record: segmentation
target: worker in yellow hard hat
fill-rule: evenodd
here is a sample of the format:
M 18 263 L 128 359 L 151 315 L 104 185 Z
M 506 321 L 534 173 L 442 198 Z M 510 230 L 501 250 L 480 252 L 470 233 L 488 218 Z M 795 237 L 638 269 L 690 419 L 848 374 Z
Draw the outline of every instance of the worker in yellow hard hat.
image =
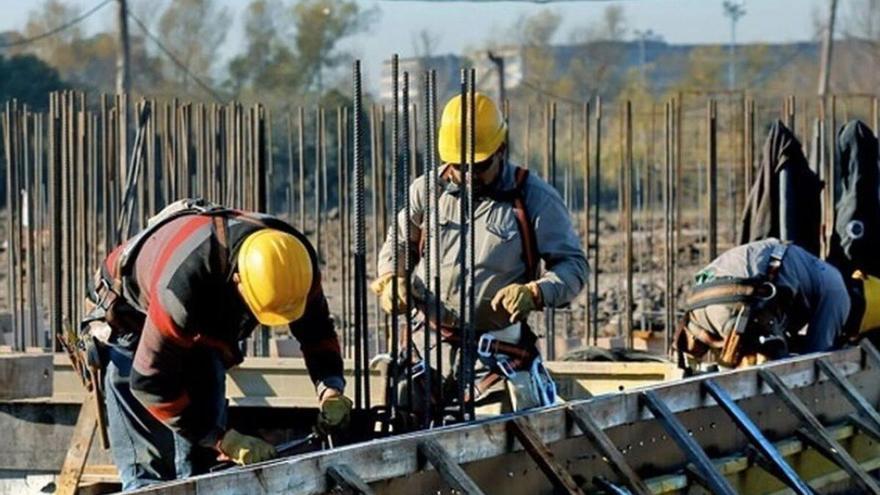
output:
M 437 143 L 439 156 L 443 164 L 436 177 L 439 200 L 439 235 L 430 248 L 431 260 L 422 256 L 428 237 L 425 210 L 428 198 L 426 177 L 418 177 L 410 187 L 410 218 L 403 210 L 398 217 L 398 253 L 408 249 L 420 255 L 409 274 L 402 265 L 392 265 L 393 241 L 390 232 L 378 258 L 378 276 L 371 286 L 386 313 L 418 309 L 418 323 L 442 327 L 444 345 L 451 349 L 442 356 L 451 360 L 441 367 L 447 375 L 431 383 L 452 387 L 444 393 L 432 393 L 432 397 L 444 396 L 444 404 L 434 403 L 436 414 L 456 396 L 458 350 L 463 342 L 458 327 L 460 272 L 459 212 L 466 170 L 462 163 L 473 162 L 475 287 L 474 323 L 480 352 L 474 398 L 477 406 L 489 402 L 495 403 L 501 389 L 501 408 L 521 409 L 554 402 L 553 384 L 541 363 L 535 334 L 531 331 L 527 320 L 532 312 L 568 304 L 580 293 L 588 273 L 586 258 L 568 212 L 558 192 L 537 175 L 507 162 L 507 125 L 494 100 L 478 92 L 466 113 L 475 117 L 472 161 L 468 144 L 462 142 L 463 98 L 454 96 L 443 109 Z M 441 315 L 437 318 L 432 312 L 435 289 L 424 277 L 427 263 L 435 275 L 441 266 Z M 416 336 L 414 354 L 399 357 L 415 370 L 423 369 L 422 337 Z M 418 409 L 425 399 L 413 397 L 413 418 L 422 416 Z M 410 222 L 411 238 L 403 236 L 405 222 Z M 502 384 L 508 383 L 507 402 Z M 405 293 L 409 276 L 411 294 Z M 401 405 L 409 394 L 401 393 Z
M 274 446 L 259 437 L 252 425 L 247 434 L 230 428 L 226 421 L 225 371 L 243 360 L 240 344 L 257 325 L 287 326 L 302 345 L 302 351 L 320 403 L 317 429 L 327 433 L 346 427 L 352 403 L 345 395 L 340 348 L 321 285 L 316 253 L 304 235 L 275 217 L 217 207 L 200 200 L 183 200 L 169 206 L 149 222 L 148 228 L 111 252 L 97 275 L 94 307 L 83 328 L 103 351 L 105 397 L 112 454 L 125 490 L 204 472 L 209 466 L 199 460 L 222 457 L 243 465 L 274 458 Z

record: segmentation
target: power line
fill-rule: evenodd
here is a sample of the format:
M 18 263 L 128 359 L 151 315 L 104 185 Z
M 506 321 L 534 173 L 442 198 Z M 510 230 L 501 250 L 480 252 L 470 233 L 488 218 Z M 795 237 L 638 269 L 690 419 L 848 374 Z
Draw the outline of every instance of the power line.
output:
M 0 43 L 0 48 L 7 48 L 25 45 L 50 37 L 72 27 L 86 19 L 114 0 L 105 0 L 86 12 L 62 25 L 40 34 L 32 37 L 20 39 L 4 43 Z
M 146 36 L 152 40 L 157 46 L 177 67 L 183 71 L 196 82 L 196 84 L 212 96 L 218 102 L 222 104 L 226 103 L 224 98 L 196 75 L 167 48 L 164 45 L 158 37 L 152 34 L 142 21 L 129 10 L 128 16 L 136 23 Z

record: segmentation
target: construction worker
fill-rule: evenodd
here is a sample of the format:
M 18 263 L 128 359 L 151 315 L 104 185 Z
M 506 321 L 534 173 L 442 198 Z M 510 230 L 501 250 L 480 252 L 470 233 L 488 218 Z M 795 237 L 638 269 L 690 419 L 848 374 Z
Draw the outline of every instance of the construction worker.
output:
M 674 339 L 680 366 L 689 369 L 688 359 L 729 368 L 751 365 L 789 355 L 831 350 L 841 342 L 850 317 L 861 318 L 850 313 L 851 300 L 842 276 L 835 267 L 819 259 L 800 246 L 771 238 L 742 245 L 725 252 L 698 273 L 694 285 L 687 298 L 685 315 Z
M 305 236 L 280 220 L 266 215 L 222 208 L 197 200 L 183 200 L 172 205 L 151 220 L 148 228 L 110 252 L 96 278 L 95 308 L 86 320 L 85 333 L 97 342 L 105 360 L 104 388 L 112 455 L 119 470 L 124 490 L 204 472 L 219 457 L 244 465 L 274 458 L 274 447 L 262 439 L 230 429 L 226 426 L 225 371 L 243 361 L 240 345 L 257 325 L 287 326 L 299 342 L 321 406 L 317 428 L 325 432 L 346 426 L 352 403 L 343 393 L 342 362 L 339 346 L 322 289 L 315 252 Z
M 586 259 L 569 214 L 559 194 L 549 184 L 524 169 L 509 164 L 506 159 L 507 126 L 496 104 L 487 95 L 475 94 L 475 133 L 473 173 L 475 238 L 474 291 L 475 303 L 473 323 L 479 359 L 476 364 L 475 402 L 477 406 L 504 397 L 503 381 L 511 385 L 509 409 L 522 409 L 555 401 L 553 383 L 542 364 L 536 346 L 536 337 L 526 323 L 530 312 L 566 305 L 576 297 L 584 285 L 588 270 Z M 435 416 L 456 397 L 461 341 L 457 311 L 460 296 L 461 260 L 459 214 L 465 188 L 462 161 L 461 125 L 462 97 L 454 97 L 444 106 L 438 138 L 438 152 L 443 165 L 436 179 L 439 208 L 439 236 L 435 239 L 426 231 L 427 177 L 418 177 L 410 187 L 410 218 L 402 210 L 396 219 L 400 254 L 409 249 L 419 258 L 410 274 L 402 263 L 392 266 L 392 233 L 390 229 L 378 259 L 378 276 L 371 286 L 386 313 L 414 314 L 416 331 L 414 356 L 402 356 L 403 367 L 418 376 L 424 353 L 420 328 L 429 327 L 433 333 L 439 323 L 443 337 L 443 377 L 433 380 L 432 397 L 443 396 L 442 403 L 432 400 Z M 435 303 L 430 281 L 423 280 L 425 264 L 430 262 L 432 273 L 441 273 L 441 314 L 439 319 L 431 310 Z M 425 399 L 418 379 L 411 393 L 400 392 L 401 405 L 412 394 L 412 411 L 424 410 Z M 428 238 L 432 237 L 431 259 L 420 256 Z M 406 221 L 410 223 L 412 237 L 407 240 L 403 234 Z M 412 290 L 408 299 L 405 290 L 408 276 Z M 539 260 L 544 261 L 544 272 L 539 274 Z M 394 301 L 394 279 L 399 290 Z M 414 307 L 407 309 L 407 298 Z

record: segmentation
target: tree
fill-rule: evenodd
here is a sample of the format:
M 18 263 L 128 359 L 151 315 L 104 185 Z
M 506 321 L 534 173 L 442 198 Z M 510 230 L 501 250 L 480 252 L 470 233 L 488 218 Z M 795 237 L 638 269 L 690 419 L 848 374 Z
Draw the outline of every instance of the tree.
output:
M 306 0 L 289 6 L 278 0 L 251 0 L 244 16 L 245 49 L 230 61 L 227 87 L 238 98 L 249 99 L 257 97 L 262 101 L 282 110 L 308 98 L 319 99 L 340 80 L 333 77 L 327 85 L 327 74 L 350 60 L 352 56 L 347 52 L 338 50 L 337 45 L 340 40 L 367 29 L 373 18 L 374 10 L 363 11 L 355 1 Z
M 45 110 L 48 106 L 47 93 L 63 89 L 67 86 L 61 79 L 57 70 L 35 56 L 29 55 L 17 55 L 7 58 L 0 56 L 0 104 L 9 100 L 14 99 L 37 110 Z
M 25 45 L 21 45 L 10 49 L 10 54 L 32 54 L 36 56 L 58 70 L 62 77 L 66 77 L 76 69 L 81 60 L 77 51 L 77 43 L 82 40 L 83 34 L 81 28 L 78 24 L 74 25 L 53 35 Z M 29 12 L 27 22 L 21 37 L 26 38 L 37 36 L 71 22 L 81 13 L 78 7 L 70 5 L 59 0 L 44 0 L 38 8 Z
M 217 50 L 225 38 L 230 19 L 227 9 L 218 7 L 215 0 L 176 0 L 167 7 L 159 19 L 159 33 L 164 43 L 174 52 L 175 56 L 187 68 L 188 72 L 170 64 L 165 64 L 168 69 L 167 79 L 175 81 L 182 92 L 188 92 L 193 74 L 200 78 L 209 79 L 217 57 Z
M 333 69 L 350 60 L 350 56 L 346 53 L 336 51 L 336 45 L 342 39 L 367 29 L 371 24 L 375 10 L 362 11 L 356 2 L 351 0 L 302 0 L 293 6 L 294 25 L 295 29 L 294 40 L 296 51 L 298 68 L 302 76 L 305 87 L 314 89 L 321 94 L 324 88 L 324 69 Z

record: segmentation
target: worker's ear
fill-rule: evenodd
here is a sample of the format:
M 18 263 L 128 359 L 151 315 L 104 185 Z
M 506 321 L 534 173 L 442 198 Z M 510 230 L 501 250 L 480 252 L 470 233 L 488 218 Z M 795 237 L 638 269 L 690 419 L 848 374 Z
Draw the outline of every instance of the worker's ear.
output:
M 234 272 L 232 276 L 232 280 L 235 285 L 236 288 L 240 295 L 242 294 L 241 278 L 237 272 Z

